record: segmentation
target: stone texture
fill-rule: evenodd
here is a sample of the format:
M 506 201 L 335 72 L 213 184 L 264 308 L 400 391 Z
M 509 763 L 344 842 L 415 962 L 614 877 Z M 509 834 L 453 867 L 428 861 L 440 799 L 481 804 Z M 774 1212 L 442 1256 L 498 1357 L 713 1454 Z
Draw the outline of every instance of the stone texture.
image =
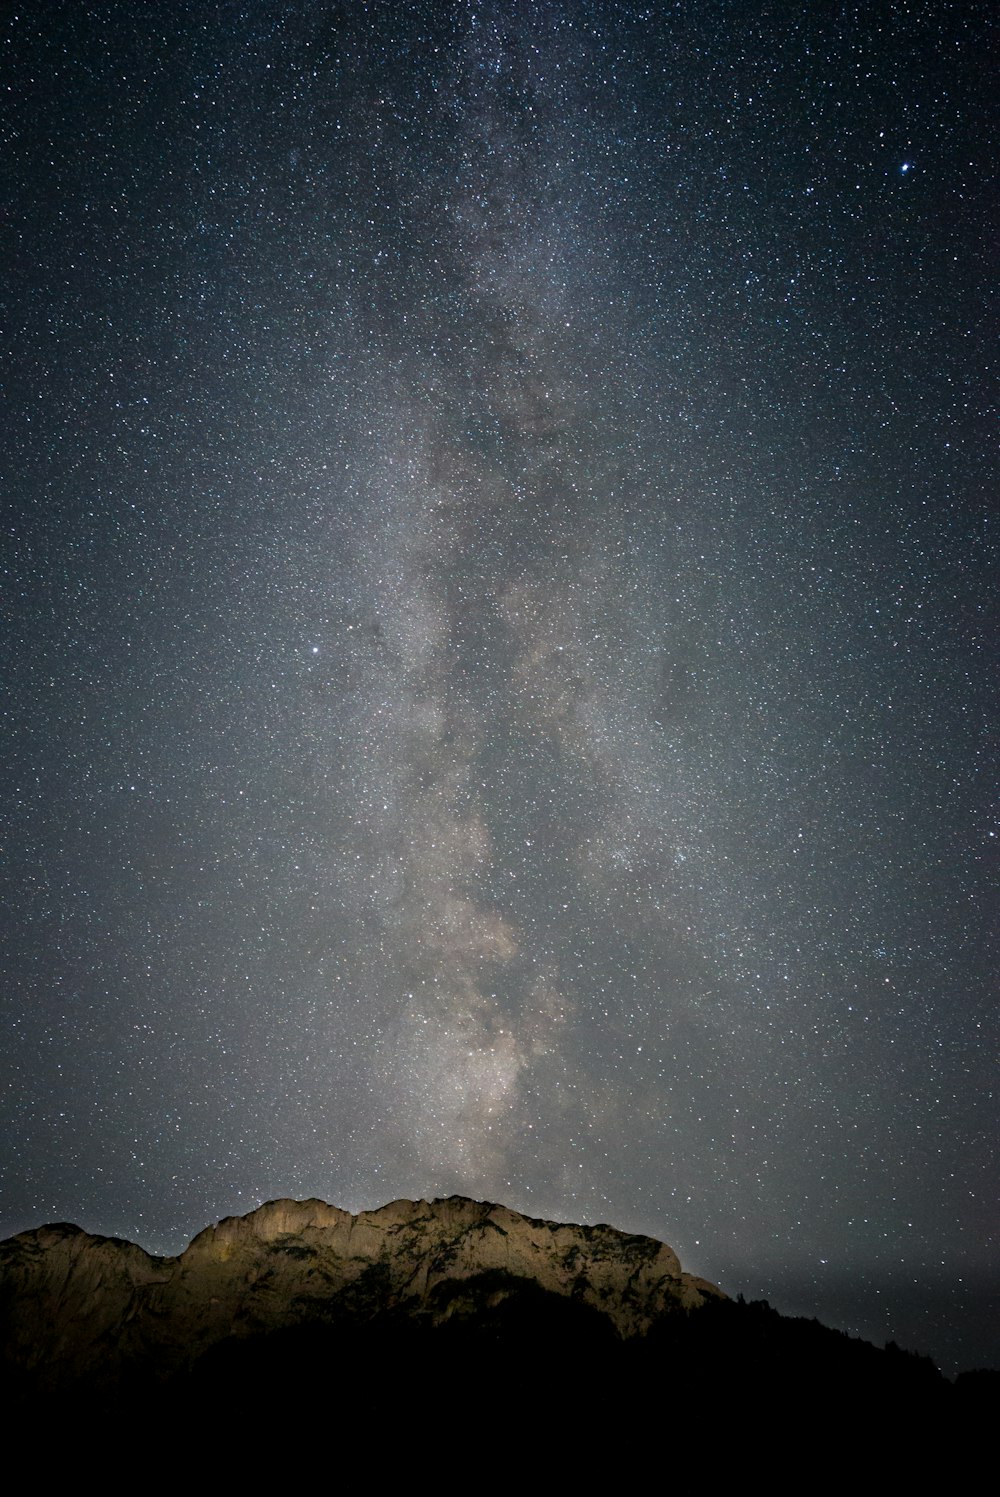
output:
M 641 1334 L 665 1311 L 696 1306 L 721 1291 L 683 1271 L 674 1251 L 654 1239 L 626 1234 L 605 1226 L 581 1226 L 530 1219 L 502 1206 L 453 1197 L 432 1202 L 401 1200 L 355 1216 L 318 1200 L 269 1202 L 245 1216 L 228 1218 L 200 1233 L 178 1258 L 155 1258 L 129 1242 L 92 1236 L 67 1224 L 42 1227 L 0 1243 L 0 1312 L 7 1365 L 32 1373 L 43 1385 L 82 1377 L 113 1382 L 134 1362 L 168 1377 L 220 1341 L 320 1320 L 363 1319 L 394 1310 L 438 1323 L 464 1306 L 461 1294 L 440 1292 L 485 1273 L 529 1280 L 546 1291 L 578 1300 L 606 1314 L 623 1338 Z

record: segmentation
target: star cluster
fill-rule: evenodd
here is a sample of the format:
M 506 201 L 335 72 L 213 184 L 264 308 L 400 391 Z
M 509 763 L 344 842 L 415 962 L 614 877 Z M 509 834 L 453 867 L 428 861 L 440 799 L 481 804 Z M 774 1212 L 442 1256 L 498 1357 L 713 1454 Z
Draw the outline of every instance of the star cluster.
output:
M 191 2 L 181 6 L 57 4 L 6 19 L 9 432 L 5 464 L 5 979 L 2 1111 L 4 1232 L 60 1217 L 174 1252 L 205 1222 L 275 1195 L 316 1194 L 350 1209 L 459 1190 L 533 1213 L 651 1232 L 724 1286 L 934 1353 L 948 1370 L 998 1357 L 983 1328 L 994 1242 L 996 1016 L 987 948 L 995 846 L 991 629 L 988 15 L 979 5 L 766 8 L 725 0 L 666 6 L 498 0 L 355 5 Z

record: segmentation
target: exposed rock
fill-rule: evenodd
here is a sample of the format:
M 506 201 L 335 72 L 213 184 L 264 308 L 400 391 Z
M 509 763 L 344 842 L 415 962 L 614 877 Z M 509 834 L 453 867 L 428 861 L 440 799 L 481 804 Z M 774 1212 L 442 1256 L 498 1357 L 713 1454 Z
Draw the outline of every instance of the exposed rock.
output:
M 491 1305 L 504 1297 L 506 1285 L 522 1283 L 600 1311 L 623 1339 L 640 1335 L 670 1310 L 693 1308 L 722 1292 L 683 1271 L 673 1250 L 658 1241 L 600 1226 L 578 1226 L 531 1219 L 501 1206 L 453 1197 L 432 1202 L 402 1200 L 356 1216 L 318 1200 L 269 1202 L 244 1217 L 230 1217 L 200 1233 L 178 1258 L 154 1258 L 132 1243 L 88 1234 L 65 1223 L 29 1231 L 0 1244 L 0 1309 L 7 1366 L 30 1375 L 36 1386 L 57 1386 L 81 1379 L 113 1386 L 132 1365 L 167 1378 L 222 1341 L 311 1324 L 361 1323 L 390 1313 L 440 1326 L 452 1316 L 480 1312 L 481 1285 L 490 1284 Z

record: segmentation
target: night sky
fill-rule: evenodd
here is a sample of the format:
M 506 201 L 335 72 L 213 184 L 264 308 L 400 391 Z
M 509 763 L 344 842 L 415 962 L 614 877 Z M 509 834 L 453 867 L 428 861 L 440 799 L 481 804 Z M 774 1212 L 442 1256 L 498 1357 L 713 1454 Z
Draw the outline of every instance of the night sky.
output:
M 2 134 L 4 277 L 3 981 L 0 1235 L 60 1219 L 173 1253 L 207 1223 L 279 1195 L 318 1196 L 350 1210 L 458 1191 L 534 1214 L 652 1233 L 727 1290 L 933 1354 L 946 1371 L 1000 1360 L 986 1307 L 996 1276 L 993 728 L 991 283 L 996 149 L 986 4 L 589 3 L 585 0 L 56 4 L 7 10 Z

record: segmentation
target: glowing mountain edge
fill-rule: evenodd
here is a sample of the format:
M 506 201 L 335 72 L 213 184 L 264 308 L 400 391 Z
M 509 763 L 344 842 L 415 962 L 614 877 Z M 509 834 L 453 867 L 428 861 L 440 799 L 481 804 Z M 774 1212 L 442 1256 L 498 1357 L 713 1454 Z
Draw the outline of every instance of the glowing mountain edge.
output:
M 201 1232 L 178 1258 L 153 1257 L 131 1242 L 94 1236 L 66 1223 L 41 1227 L 0 1243 L 0 1292 L 6 1305 L 7 1361 L 47 1381 L 82 1377 L 115 1378 L 128 1364 L 153 1359 L 161 1375 L 171 1375 L 226 1338 L 252 1336 L 309 1323 L 361 1323 L 379 1316 L 410 1316 L 432 1326 L 497 1308 L 520 1287 L 566 1298 L 605 1317 L 620 1338 L 644 1333 L 665 1312 L 699 1306 L 722 1291 L 683 1271 L 673 1250 L 654 1239 L 622 1233 L 608 1226 L 581 1226 L 531 1219 L 501 1206 L 455 1196 L 434 1202 L 401 1200 L 356 1216 L 318 1200 L 270 1202 L 242 1217 L 229 1217 Z
M 352 1439 L 377 1410 L 380 1429 L 409 1430 L 414 1441 L 445 1427 L 452 1446 L 529 1430 L 565 1459 L 561 1431 L 571 1426 L 582 1471 L 597 1441 L 608 1460 L 620 1461 L 619 1437 L 627 1430 L 635 1452 L 657 1439 L 663 1420 L 683 1407 L 717 1408 L 765 1419 L 777 1405 L 806 1429 L 839 1427 L 861 1408 L 913 1418 L 967 1417 L 996 1393 L 995 1373 L 946 1382 L 929 1359 L 888 1347 L 883 1350 L 812 1321 L 783 1317 L 766 1305 L 734 1302 L 713 1285 L 683 1272 L 674 1251 L 656 1240 L 610 1228 L 538 1221 L 498 1205 L 455 1197 L 432 1201 L 399 1201 L 355 1216 L 319 1201 L 277 1200 L 207 1228 L 177 1257 L 153 1257 L 136 1245 L 56 1223 L 0 1242 L 0 1313 L 4 1379 L 1 1405 L 42 1434 L 57 1424 L 89 1439 L 105 1428 L 128 1431 L 119 1438 L 141 1447 L 151 1423 L 229 1460 L 231 1431 L 252 1420 L 292 1441 L 333 1422 Z

